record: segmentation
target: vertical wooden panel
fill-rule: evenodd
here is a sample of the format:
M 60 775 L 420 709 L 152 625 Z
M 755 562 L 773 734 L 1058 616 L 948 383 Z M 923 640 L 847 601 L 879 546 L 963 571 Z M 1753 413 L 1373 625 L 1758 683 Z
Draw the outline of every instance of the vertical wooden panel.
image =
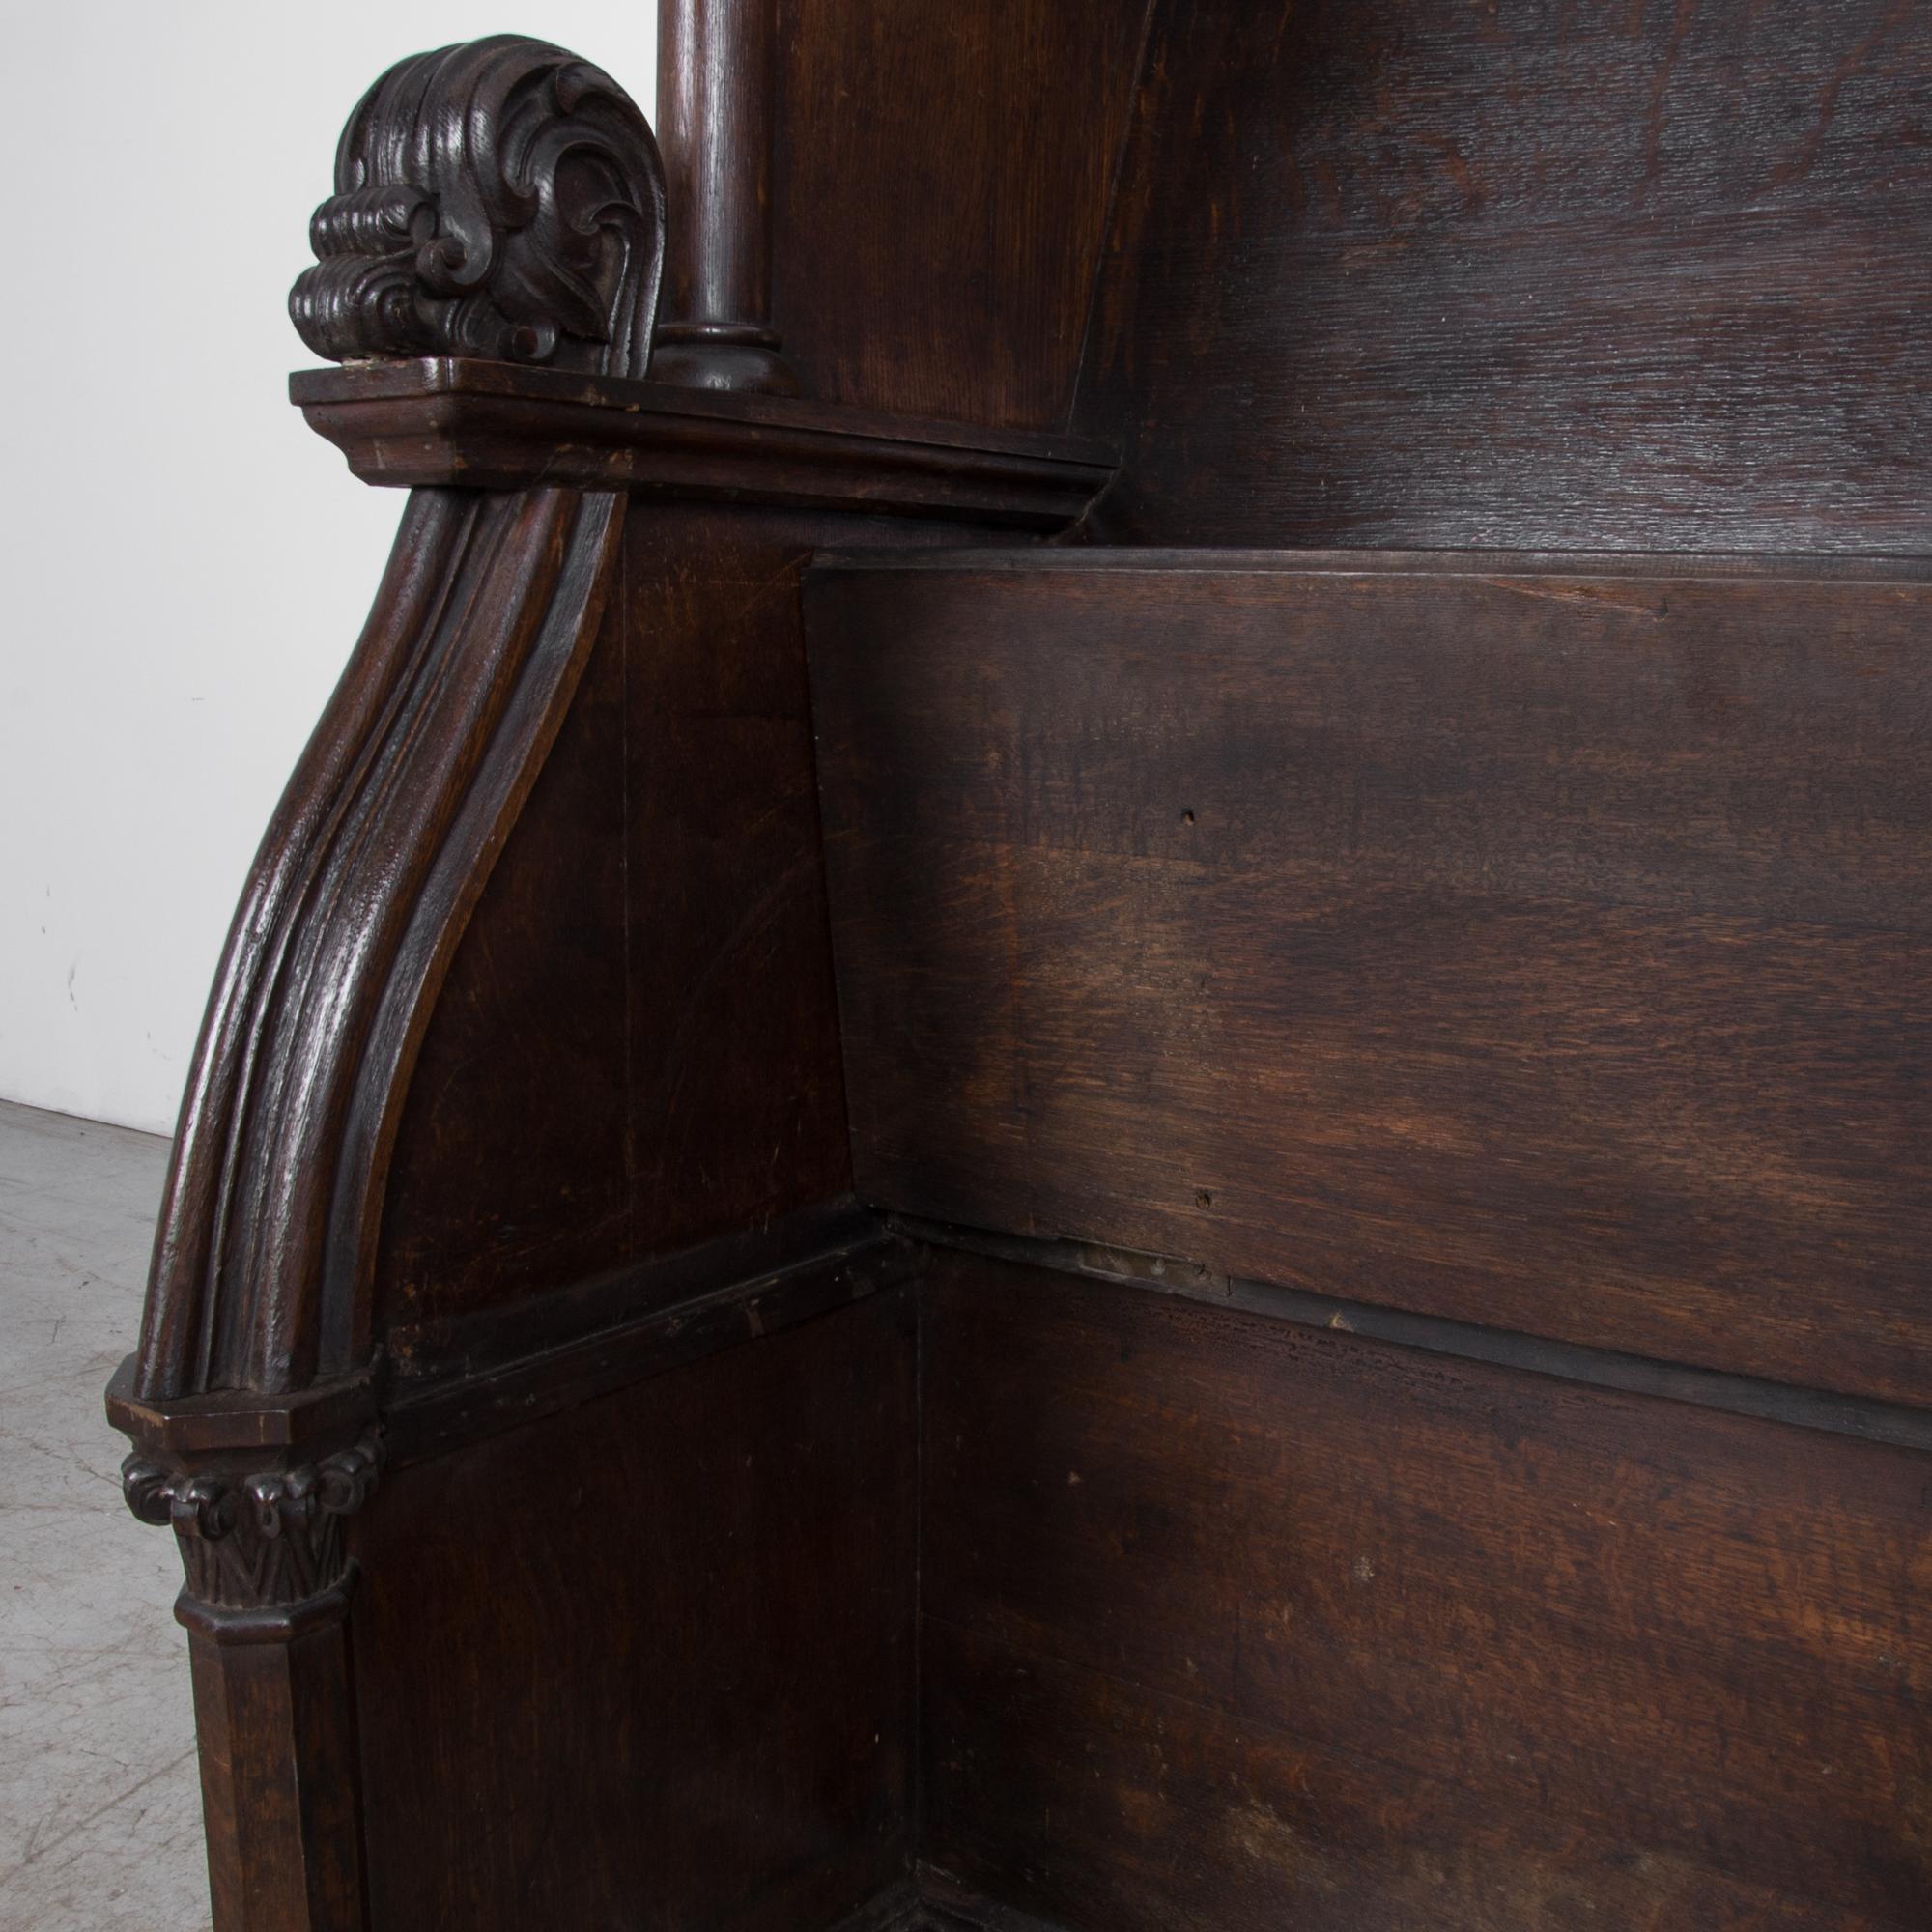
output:
M 223 1636 L 218 1614 L 208 1629 L 194 1629 L 189 1636 L 214 1932 L 362 1932 L 365 1927 L 355 1744 L 344 1626 L 338 1620 L 283 1639 Z
M 377 1265 L 377 1330 L 434 1321 L 466 1301 L 487 1306 L 522 1285 L 569 1282 L 612 1265 L 629 1255 L 632 1183 L 623 1125 L 627 1079 L 623 1051 L 629 997 L 625 967 L 625 684 L 628 648 L 621 579 L 568 715 L 459 946 L 419 1056 L 400 1124 Z
M 830 1924 L 903 1876 L 908 1861 L 913 1659 L 914 1350 L 906 1298 L 891 1293 L 395 1475 L 355 1532 L 364 1574 L 355 1604 L 356 1690 L 365 1744 L 371 1892 L 377 1924 L 524 1932 L 555 1926 L 632 1926 L 661 1932 L 782 1932 Z
M 382 1234 L 377 1322 L 418 1366 L 447 1351 L 449 1322 L 847 1193 L 851 1183 L 798 599 L 799 575 L 819 543 L 921 544 L 964 534 L 942 523 L 639 500 L 629 513 L 621 584 L 570 716 L 461 942 L 407 1099 Z
M 1141 52 L 1148 0 L 981 0 L 970 7 L 932 6 L 927 0 L 781 0 L 779 157 L 774 176 L 774 313 L 788 357 L 822 400 L 1007 427 L 1063 428 L 1067 418 L 1112 185 Z
M 635 1158 L 634 1243 L 639 1251 L 701 1238 L 850 1190 L 837 1004 L 830 957 L 797 584 L 817 531 L 807 518 L 640 510 L 634 519 L 627 560 L 631 660 L 626 866 L 635 912 L 627 951 L 632 1001 L 628 1135 Z

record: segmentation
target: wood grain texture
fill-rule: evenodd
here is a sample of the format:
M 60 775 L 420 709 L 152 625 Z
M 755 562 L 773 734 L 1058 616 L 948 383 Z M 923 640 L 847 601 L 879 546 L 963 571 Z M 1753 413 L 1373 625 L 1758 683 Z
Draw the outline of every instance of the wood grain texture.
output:
M 970 8 L 934 7 L 920 0 L 856 5 L 849 0 L 780 0 L 778 159 L 773 178 L 773 318 L 811 392 L 826 401 L 993 425 L 1059 429 L 1066 424 L 1112 185 L 1143 45 L 1148 0 L 988 0 Z
M 412 496 L 369 623 L 264 836 L 228 937 L 189 1076 L 156 1243 L 136 1372 L 136 1394 L 155 1401 L 233 1388 L 281 1393 L 350 1373 L 367 1361 L 372 1223 L 381 1203 L 397 1117 L 425 1027 L 471 908 L 543 763 L 585 662 L 614 573 L 623 508 L 612 496 L 542 489 L 504 497 L 438 490 Z
M 859 1189 L 878 1204 L 970 1226 L 1110 1242 L 1286 1286 L 1701 1366 L 1923 1405 L 1932 1366 L 1921 1261 L 1932 1223 L 1932 931 L 1920 886 L 1932 862 L 1932 687 L 1922 659 L 1932 589 L 1906 570 L 1866 582 L 1544 566 L 1160 565 L 1066 556 L 1052 564 L 819 570 L 808 603 Z
M 480 1437 L 519 1428 L 678 1370 L 708 1355 L 788 1331 L 919 1275 L 925 1250 L 890 1233 L 877 1218 L 847 1204 L 841 1209 L 810 1211 L 768 1230 L 752 1230 L 604 1278 L 578 1292 L 510 1304 L 459 1324 L 460 1352 L 436 1359 L 418 1380 L 396 1376 L 385 1392 L 384 1442 L 389 1463 L 400 1465 L 456 1453 Z
M 1932 1453 L 1932 1408 L 1823 1390 L 1571 1343 L 1215 1272 L 1198 1263 L 1098 1243 L 998 1234 L 895 1213 L 884 1225 L 900 1238 L 1032 1266 L 1057 1269 L 1326 1331 L 1340 1330 L 1390 1344 L 1522 1373 L 1550 1376 L 1577 1385 L 1679 1402 L 1743 1417 Z
M 339 1619 L 283 1641 L 223 1642 L 207 1631 L 194 1631 L 189 1639 L 213 1932 L 365 1932 L 355 1738 L 344 1632 Z
M 416 1371 L 462 1352 L 451 1322 L 536 1296 L 849 1193 L 851 1183 L 797 582 L 815 545 L 841 534 L 886 544 L 938 540 L 948 527 L 757 509 L 635 503 L 625 531 L 621 587 L 552 760 L 473 916 L 424 1045 L 402 1122 L 376 1266 L 378 1320 Z
M 185 1560 L 217 1932 L 1917 1932 L 1932 1919 L 1932 565 L 1883 563 L 1932 539 L 1932 14 L 1907 0 L 666 0 L 680 368 L 648 368 L 667 205 L 651 131 L 612 80 L 557 49 L 502 36 L 402 62 L 355 109 L 292 313 L 333 369 L 296 378 L 294 398 L 363 479 L 417 488 L 369 632 L 267 839 L 215 989 L 185 1113 L 142 1346 L 111 1394 L 135 1514 L 175 1527 Z M 938 554 L 994 527 L 1213 551 Z M 778 382 L 776 329 L 822 400 L 681 390 L 653 376 Z M 1778 564 L 1689 556 L 1707 546 L 1811 553 Z M 1242 556 L 1241 541 L 1358 548 Z
M 1135 541 L 1596 549 L 1923 552 L 1932 541 L 1926 485 L 1932 385 L 1932 15 L 1909 0 L 1536 0 L 1501 8 L 1442 0 L 1295 0 L 1295 5 L 1158 0 L 1090 335 L 1078 421 L 1131 442 L 1110 525 Z
M 632 1926 L 659 1932 L 784 1932 L 835 1923 L 907 1871 L 913 1665 L 914 1345 L 903 1293 L 890 1293 L 399 1474 L 355 1534 L 365 1575 L 351 1625 L 367 1788 L 367 1855 L 373 1924 L 527 1932 L 554 1926 Z
M 775 0 L 666 0 L 659 19 L 658 98 L 672 219 L 665 322 L 659 327 L 659 377 L 713 389 L 798 395 L 801 385 L 769 327 L 769 300 L 777 14 Z
M 1932 1661 L 1918 1610 L 1929 1582 L 1925 1458 L 1303 1328 L 960 1255 L 937 1262 L 924 1303 L 923 1650 L 925 1858 L 1000 1900 L 1069 1926 L 1333 1932 L 1429 1925 L 1449 1932 L 1556 1932 L 1591 1922 L 1662 1932 L 1839 1932 L 1918 1926 L 1932 1908 L 1932 1747 L 1922 1718 Z

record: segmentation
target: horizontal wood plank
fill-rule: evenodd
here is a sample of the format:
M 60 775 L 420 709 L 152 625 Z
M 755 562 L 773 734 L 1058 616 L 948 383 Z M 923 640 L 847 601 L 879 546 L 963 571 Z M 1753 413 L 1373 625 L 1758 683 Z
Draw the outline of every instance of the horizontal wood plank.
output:
M 905 417 L 785 399 L 707 391 L 633 379 L 591 376 L 483 361 L 430 359 L 298 372 L 290 391 L 310 426 L 341 449 L 355 474 L 373 485 L 506 489 L 546 482 L 672 497 L 869 512 L 906 512 L 1040 530 L 1060 529 L 1076 519 L 1114 474 L 1112 446 L 1085 439 Z
M 917 569 L 820 568 L 808 590 L 819 751 L 859 1190 L 886 1207 L 975 1227 L 1100 1241 L 1195 1260 L 1221 1272 L 1596 1347 L 1857 1394 L 1922 1404 L 1932 1386 L 1932 1314 L 1921 1292 L 1932 1212 L 1932 589 L 1910 570 L 1819 577 L 1506 558 L 1495 569 L 1158 565 L 945 566 L 929 554 Z

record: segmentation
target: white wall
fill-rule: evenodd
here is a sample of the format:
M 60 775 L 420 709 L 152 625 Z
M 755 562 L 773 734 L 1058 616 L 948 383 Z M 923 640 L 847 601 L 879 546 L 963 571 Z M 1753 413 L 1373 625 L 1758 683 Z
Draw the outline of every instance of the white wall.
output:
M 306 259 L 307 213 L 328 192 L 336 134 L 364 87 L 395 57 L 505 28 L 540 35 L 602 64 L 650 111 L 656 67 L 653 0 L 528 0 L 506 15 L 474 0 L 340 0 L 324 10 L 258 0 L 0 0 L 12 84 L 0 129 L 0 179 L 9 183 L 6 288 L 0 302 L 0 522 L 6 568 L 0 616 L 0 1096 L 156 1130 L 171 1130 L 205 997 L 245 868 L 282 783 L 358 631 L 385 556 L 402 497 L 361 485 L 286 402 L 285 373 L 313 361 L 286 319 L 285 293 Z

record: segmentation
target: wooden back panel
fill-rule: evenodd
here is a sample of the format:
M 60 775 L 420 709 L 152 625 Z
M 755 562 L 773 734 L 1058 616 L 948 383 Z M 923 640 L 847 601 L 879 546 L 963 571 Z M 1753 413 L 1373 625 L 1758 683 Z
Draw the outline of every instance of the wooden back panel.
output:
M 814 394 L 828 402 L 1023 428 L 1064 429 L 1070 413 L 1109 208 L 1146 40 L 1148 0 L 982 0 L 969 8 L 936 7 L 923 0 L 781 0 L 772 206 L 773 320 Z
M 1142 556 L 821 566 L 807 594 L 858 1187 L 871 1202 L 942 1221 L 1153 1251 L 1199 1268 L 1591 1347 L 1913 1404 L 1932 1386 L 1932 1317 L 1921 1289 L 1932 1218 L 1932 925 L 1921 888 L 1932 863 L 1932 669 L 1925 658 L 1932 587 L 1918 571 L 1837 573 L 1550 561 Z
M 923 1696 L 925 1858 L 959 1881 L 1059 1924 L 1114 1931 L 1569 1932 L 1595 1923 L 1626 1932 L 1905 1932 L 1932 1915 L 1932 1652 L 1919 1611 L 1932 1577 L 1924 1456 L 1292 1324 L 1179 1297 L 959 1255 L 934 1271 L 923 1320 Z
M 1158 0 L 1089 339 L 1079 419 L 1128 446 L 1114 521 L 1139 542 L 1921 553 L 1932 544 L 1932 503 L 1923 485 L 1932 392 L 1932 11 L 1892 0 L 1531 0 L 1500 7 L 1459 0 Z

